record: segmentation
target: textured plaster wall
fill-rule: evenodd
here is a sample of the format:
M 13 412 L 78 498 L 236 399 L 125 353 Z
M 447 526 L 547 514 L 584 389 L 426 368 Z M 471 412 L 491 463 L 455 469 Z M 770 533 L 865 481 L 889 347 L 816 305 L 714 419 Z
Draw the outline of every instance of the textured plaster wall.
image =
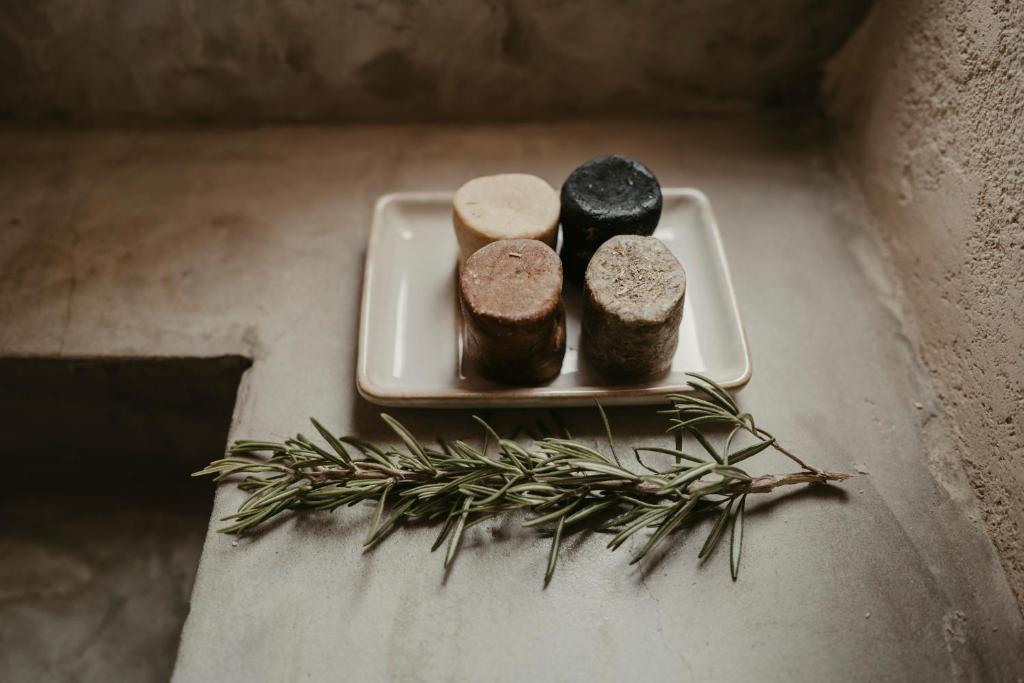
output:
M 814 97 L 822 61 L 839 47 L 864 15 L 870 0 L 684 1 L 640 0 L 626 4 L 610 0 L 379 0 L 256 0 L 252 2 L 188 0 L 10 0 L 0 4 L 0 119 L 107 124 L 126 121 L 437 120 L 503 120 L 585 115 L 657 115 L 711 109 L 749 107 Z
M 826 89 L 830 107 L 837 121 L 841 152 L 862 186 L 881 233 L 891 248 L 892 263 L 905 291 L 913 336 L 938 385 L 940 409 L 952 426 L 955 443 L 981 504 L 984 521 L 994 541 L 1019 601 L 1024 604 L 1024 292 L 1024 2 L 1005 0 L 921 0 L 878 5 L 862 28 L 831 64 Z

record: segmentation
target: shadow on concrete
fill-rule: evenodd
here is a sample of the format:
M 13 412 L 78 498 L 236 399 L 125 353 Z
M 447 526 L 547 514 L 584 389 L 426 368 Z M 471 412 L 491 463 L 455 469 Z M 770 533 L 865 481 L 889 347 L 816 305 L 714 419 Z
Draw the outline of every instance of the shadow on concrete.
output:
M 717 516 L 717 511 L 708 511 L 673 533 L 662 543 L 660 548 L 654 549 L 640 564 L 636 574 L 638 581 L 642 582 L 659 568 L 662 564 L 681 552 L 692 553 L 694 559 L 702 566 L 718 553 L 729 554 L 729 528 L 724 530 L 715 547 L 710 553 L 700 560 L 696 558 Z M 849 498 L 848 492 L 836 486 L 814 484 L 810 485 L 795 486 L 787 490 L 778 490 L 770 494 L 749 497 L 744 517 L 748 520 L 769 513 L 780 507 L 816 501 L 829 501 L 835 503 L 845 503 Z
M 223 453 L 239 383 L 250 362 L 242 356 L 207 358 L 101 359 L 4 358 L 0 360 L 0 446 L 5 476 L 0 499 L 0 643 L 0 680 L 109 680 L 166 681 L 171 673 L 212 506 L 213 488 L 209 482 L 190 479 L 189 474 Z

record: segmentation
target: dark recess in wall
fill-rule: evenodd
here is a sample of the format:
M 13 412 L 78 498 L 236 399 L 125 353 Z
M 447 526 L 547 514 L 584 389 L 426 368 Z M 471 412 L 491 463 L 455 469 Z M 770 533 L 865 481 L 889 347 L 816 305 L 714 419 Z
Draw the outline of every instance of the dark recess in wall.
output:
M 73 487 L 100 482 L 107 484 L 142 481 L 176 481 L 223 453 L 240 377 L 252 361 L 239 355 L 208 358 L 131 358 L 107 359 L 1 358 L 0 368 L 0 455 L 7 465 L 7 483 L 34 489 L 44 481 L 47 489 Z

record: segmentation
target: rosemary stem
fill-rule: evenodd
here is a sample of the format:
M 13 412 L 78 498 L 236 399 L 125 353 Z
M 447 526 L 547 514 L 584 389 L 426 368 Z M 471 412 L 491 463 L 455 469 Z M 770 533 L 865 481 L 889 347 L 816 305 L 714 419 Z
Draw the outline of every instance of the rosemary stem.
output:
M 738 480 L 731 483 L 720 491 L 723 496 L 747 493 L 769 493 L 779 487 L 804 484 L 820 484 L 843 481 L 849 478 L 848 474 L 812 468 L 800 463 L 806 471 L 777 475 L 761 476 L 748 481 Z M 314 484 L 355 479 L 369 480 L 418 482 L 429 481 L 432 477 L 430 472 L 420 472 L 407 470 L 378 468 L 373 470 L 351 470 L 335 469 L 310 472 L 290 471 L 295 479 L 304 478 Z M 637 496 L 664 498 L 662 484 L 621 479 L 598 482 L 584 485 L 589 491 L 612 491 Z M 479 479 L 477 483 L 483 485 L 505 485 L 506 481 L 500 473 L 493 476 Z M 694 481 L 688 486 L 688 490 L 698 489 L 713 484 L 719 481 L 702 478 Z M 523 482 L 540 481 L 533 477 L 523 477 Z
M 806 470 L 816 474 L 822 474 L 823 470 L 822 470 L 806 463 L 792 452 L 781 445 L 777 440 L 773 440 L 772 447 Z
M 329 447 L 322 448 L 300 434 L 282 443 L 247 440 L 235 442 L 226 457 L 215 461 L 193 476 L 212 476 L 217 481 L 232 480 L 249 496 L 226 518 L 225 533 L 245 534 L 285 511 L 332 510 L 365 502 L 377 504 L 365 545 L 375 545 L 401 523 L 418 522 L 444 524 L 433 548 L 448 544 L 444 565 L 449 567 L 460 546 L 464 531 L 482 522 L 516 511 L 533 514 L 524 524 L 553 537 L 545 581 L 552 577 L 564 533 L 575 533 L 585 519 L 598 531 L 616 534 L 607 546 L 614 550 L 635 534 L 650 531 L 646 542 L 630 561 L 638 562 L 691 518 L 691 513 L 717 510 L 718 518 L 699 554 L 705 558 L 728 528 L 732 577 L 737 577 L 743 534 L 743 513 L 748 494 L 768 494 L 782 487 L 843 482 L 851 475 L 815 468 L 777 442 L 772 434 L 756 426 L 753 416 L 741 412 L 734 398 L 723 387 L 695 373 L 690 384 L 700 395 L 670 395 L 670 430 L 676 433 L 675 449 L 641 445 L 632 449 L 648 475 L 636 473 L 620 464 L 607 416 L 599 406 L 611 457 L 570 437 L 540 437 L 530 449 L 511 438 L 503 439 L 484 421 L 476 418 L 485 431 L 485 447 L 478 449 L 460 440 L 439 440 L 441 451 L 426 447 L 398 421 L 386 415 L 381 416 L 407 449 L 403 452 L 354 437 L 335 436 L 316 420 L 312 422 Z M 753 476 L 737 466 L 771 447 L 801 467 L 793 473 Z M 659 470 L 640 461 L 640 450 L 676 455 L 676 464 Z M 709 437 L 706 428 L 724 424 L 734 426 L 722 450 Z M 732 453 L 731 442 L 739 430 L 751 434 L 758 442 Z M 683 433 L 691 435 L 708 456 L 692 455 L 683 451 Z M 487 454 L 489 443 L 494 442 L 497 453 Z
M 824 470 L 818 470 L 811 472 L 806 471 L 780 475 L 768 475 L 757 478 L 749 482 L 737 482 L 726 489 L 723 492 L 732 490 L 733 493 L 769 493 L 778 487 L 803 484 L 823 484 L 831 482 L 839 482 L 851 478 L 849 474 Z M 746 486 L 736 486 L 742 483 Z
M 752 428 L 743 422 L 743 427 L 749 432 L 756 437 L 771 440 L 773 449 L 783 454 L 805 470 L 819 475 L 823 473 L 823 470 L 808 464 L 791 451 L 780 444 L 777 439 L 769 433 L 762 429 L 757 427 Z

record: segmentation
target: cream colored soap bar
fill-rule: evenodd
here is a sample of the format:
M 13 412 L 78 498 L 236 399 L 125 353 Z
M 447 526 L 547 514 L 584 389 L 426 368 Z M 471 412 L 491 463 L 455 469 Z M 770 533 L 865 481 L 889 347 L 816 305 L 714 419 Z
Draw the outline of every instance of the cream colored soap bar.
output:
M 560 210 L 559 197 L 553 188 L 543 179 L 527 174 L 501 174 L 476 178 L 464 184 L 455 194 L 453 204 L 453 223 L 460 250 L 459 261 L 460 265 L 477 250 L 494 241 L 506 239 L 532 239 L 541 241 L 555 248 Z

